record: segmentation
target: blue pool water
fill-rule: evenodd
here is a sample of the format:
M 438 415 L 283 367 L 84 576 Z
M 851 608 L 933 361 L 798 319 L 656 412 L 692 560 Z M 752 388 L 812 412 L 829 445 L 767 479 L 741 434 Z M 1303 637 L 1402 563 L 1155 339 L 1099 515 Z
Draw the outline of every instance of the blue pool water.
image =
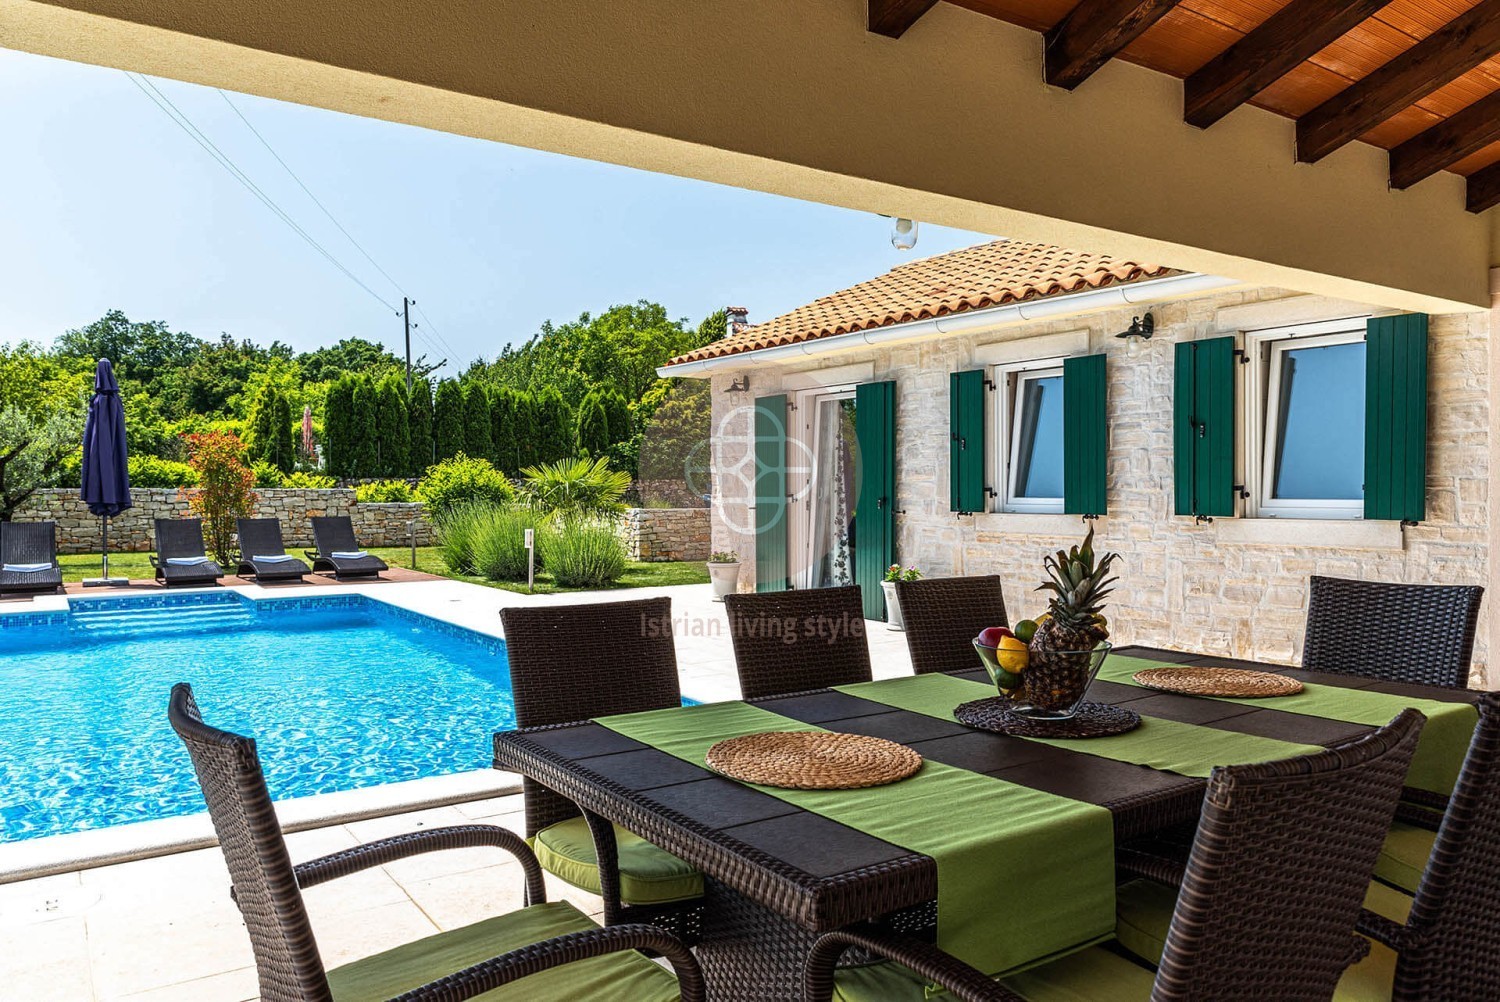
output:
M 208 723 L 256 736 L 272 797 L 281 799 L 489 767 L 493 731 L 515 726 L 504 642 L 356 596 L 251 601 L 231 592 L 146 598 L 72 599 L 69 612 L 0 615 L 0 843 L 203 811 L 204 807 L 185 751 L 168 724 L 165 711 L 171 684 L 189 681 Z

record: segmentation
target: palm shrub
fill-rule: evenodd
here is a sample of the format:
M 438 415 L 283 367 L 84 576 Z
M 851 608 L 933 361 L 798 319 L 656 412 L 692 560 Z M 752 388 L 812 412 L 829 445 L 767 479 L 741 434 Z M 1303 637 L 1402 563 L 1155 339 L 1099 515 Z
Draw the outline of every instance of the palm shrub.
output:
M 555 583 L 563 587 L 600 588 L 614 584 L 625 572 L 627 561 L 626 549 L 614 522 L 594 517 L 579 516 L 561 519 L 544 533 L 541 548 L 547 568 Z
M 567 459 L 522 470 L 523 488 L 531 504 L 544 513 L 566 515 L 614 515 L 624 510 L 624 496 L 631 480 L 627 473 L 610 469 L 607 457 Z

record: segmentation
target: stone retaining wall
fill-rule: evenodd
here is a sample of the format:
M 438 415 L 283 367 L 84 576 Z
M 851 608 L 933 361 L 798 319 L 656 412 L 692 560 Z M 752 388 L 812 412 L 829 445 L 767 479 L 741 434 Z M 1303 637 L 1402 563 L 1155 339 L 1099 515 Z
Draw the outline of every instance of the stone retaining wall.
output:
M 626 511 L 620 522 L 620 532 L 631 560 L 652 562 L 706 560 L 711 552 L 710 511 L 706 508 L 656 509 L 648 508 L 631 508 Z
M 432 545 L 434 532 L 421 503 L 357 503 L 352 488 L 317 489 L 257 488 L 254 516 L 280 518 L 287 548 L 312 546 L 310 516 L 349 515 L 362 546 L 403 546 L 409 543 L 408 526 L 416 518 L 417 545 Z M 75 489 L 59 488 L 39 491 L 15 514 L 15 521 L 30 522 L 52 520 L 58 524 L 58 546 L 61 553 L 97 553 L 100 537 L 100 519 L 88 512 Z M 110 521 L 110 550 L 148 552 L 153 549 L 153 525 L 156 518 L 190 517 L 187 502 L 177 488 L 140 488 L 132 490 L 133 507 Z

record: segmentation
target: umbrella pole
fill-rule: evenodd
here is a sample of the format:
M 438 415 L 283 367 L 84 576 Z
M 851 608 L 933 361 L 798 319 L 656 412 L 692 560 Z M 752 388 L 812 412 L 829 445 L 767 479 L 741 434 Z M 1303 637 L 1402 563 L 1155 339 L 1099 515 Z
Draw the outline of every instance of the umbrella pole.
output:
M 102 517 L 101 536 L 102 576 L 97 579 L 87 579 L 82 582 L 85 587 L 111 586 L 123 586 L 128 584 L 128 579 L 110 579 L 108 569 L 108 533 L 109 517 Z

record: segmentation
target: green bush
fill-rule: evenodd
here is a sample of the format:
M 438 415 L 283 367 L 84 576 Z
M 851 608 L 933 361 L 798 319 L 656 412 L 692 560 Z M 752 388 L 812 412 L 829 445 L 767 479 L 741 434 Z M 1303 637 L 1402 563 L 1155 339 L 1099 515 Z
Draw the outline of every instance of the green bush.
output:
M 334 477 L 305 471 L 297 471 L 283 477 L 282 486 L 286 488 L 311 489 L 329 489 L 335 487 L 337 482 Z
M 565 587 L 600 588 L 614 584 L 625 572 L 627 561 L 626 549 L 612 522 L 591 518 L 572 518 L 563 520 L 545 534 L 542 545 L 548 571 L 557 584 Z
M 189 464 L 159 458 L 151 455 L 130 455 L 127 462 L 131 486 L 141 488 L 176 488 L 197 486 L 198 481 L 197 472 Z
M 525 529 L 541 530 L 543 522 L 542 515 L 525 508 L 493 505 L 484 503 L 461 503 L 444 509 L 436 518 L 437 540 L 440 557 L 450 572 L 483 576 L 490 580 L 524 581 L 527 573 L 527 556 L 524 546 Z M 541 565 L 540 544 L 536 567 Z
M 423 501 L 436 513 L 461 504 L 470 503 L 506 504 L 515 497 L 515 489 L 507 478 L 486 459 L 469 457 L 461 452 L 428 468 L 416 491 L 416 498 Z
M 413 490 L 406 480 L 386 480 L 370 483 L 360 484 L 355 487 L 356 500 L 363 503 L 408 502 L 414 500 Z
M 284 484 L 285 476 L 279 468 L 264 460 L 257 459 L 252 463 L 251 468 L 254 478 L 253 486 L 259 488 L 281 488 Z
M 624 495 L 630 484 L 630 477 L 626 472 L 611 470 L 605 457 L 591 459 L 582 458 L 565 460 L 523 470 L 524 489 L 531 503 L 545 513 L 601 515 L 617 514 L 624 509 Z

